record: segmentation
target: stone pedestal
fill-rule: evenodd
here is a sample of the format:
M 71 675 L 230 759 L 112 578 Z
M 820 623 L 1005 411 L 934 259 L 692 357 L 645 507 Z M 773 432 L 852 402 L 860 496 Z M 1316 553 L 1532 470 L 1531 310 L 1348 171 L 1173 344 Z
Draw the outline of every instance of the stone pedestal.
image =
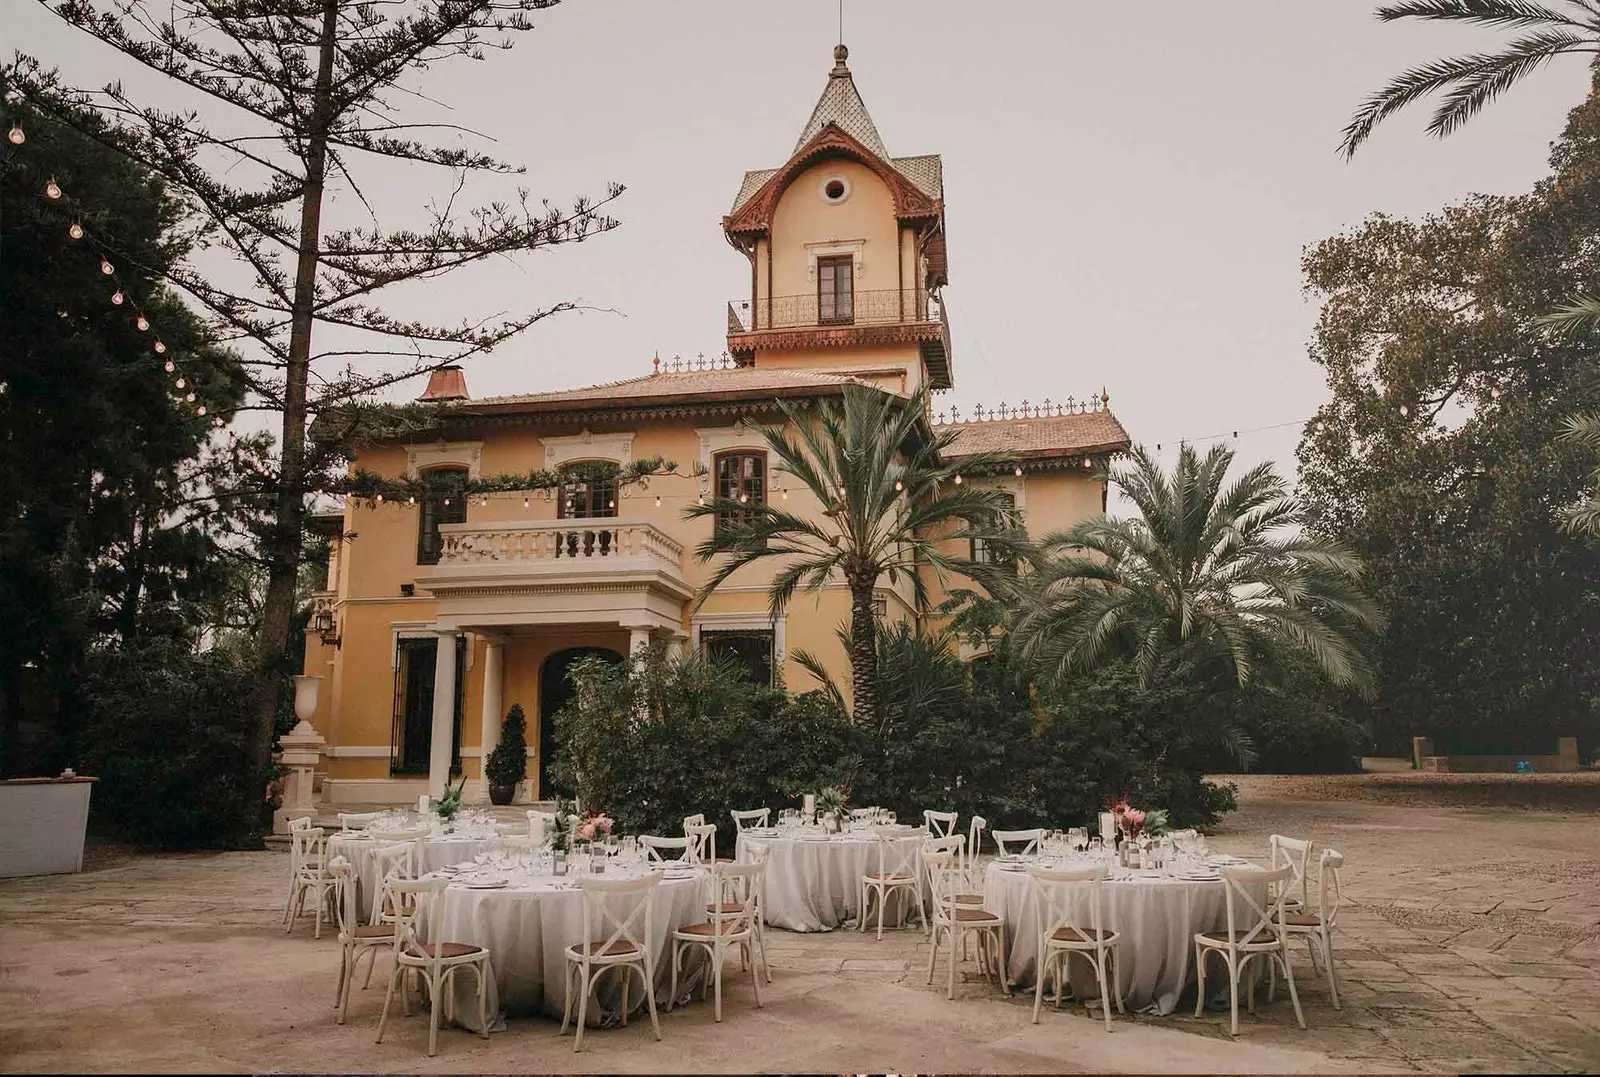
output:
M 281 763 L 289 769 L 284 781 L 283 802 L 274 814 L 273 832 L 279 834 L 287 833 L 290 820 L 315 816 L 314 773 L 320 762 L 325 741 L 309 722 L 301 720 L 292 731 L 281 738 Z

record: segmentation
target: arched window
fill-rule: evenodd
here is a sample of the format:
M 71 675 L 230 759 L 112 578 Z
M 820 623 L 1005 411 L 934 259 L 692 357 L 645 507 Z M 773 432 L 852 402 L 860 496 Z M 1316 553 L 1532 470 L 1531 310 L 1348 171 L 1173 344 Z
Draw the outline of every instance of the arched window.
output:
M 434 491 L 424 496 L 420 503 L 417 554 L 417 564 L 437 564 L 441 558 L 442 542 L 439 529 L 442 524 L 464 523 L 468 517 L 466 499 L 461 492 L 468 477 L 467 468 L 443 467 L 428 470 L 425 474 Z
M 562 485 L 557 506 L 558 519 L 608 518 L 617 516 L 616 500 L 618 491 L 615 475 L 599 475 L 595 460 L 574 462 L 572 479 Z
M 750 450 L 737 450 L 715 454 L 714 467 L 717 498 L 740 503 L 740 509 L 722 509 L 717 514 L 714 527 L 719 531 L 728 526 L 740 524 L 750 516 L 752 509 L 765 504 L 765 486 L 766 456 L 765 452 Z

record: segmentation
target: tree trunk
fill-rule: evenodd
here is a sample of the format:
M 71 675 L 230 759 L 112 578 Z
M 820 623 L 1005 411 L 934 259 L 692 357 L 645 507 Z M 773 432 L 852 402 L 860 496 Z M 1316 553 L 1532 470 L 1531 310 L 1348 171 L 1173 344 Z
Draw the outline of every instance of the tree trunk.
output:
M 876 620 L 873 607 L 875 580 L 851 580 L 850 585 L 852 604 L 850 631 L 850 654 L 853 696 L 852 717 L 858 728 L 871 729 L 876 728 L 877 716 Z
M 301 551 L 306 476 L 305 451 L 308 381 L 326 161 L 338 0 L 324 0 L 317 80 L 306 144 L 305 173 L 281 433 L 281 456 L 274 522 L 265 539 L 269 568 L 258 653 L 259 675 L 256 734 L 252 757 L 264 777 L 270 762 L 272 735 L 283 684 L 291 659 L 287 652 L 295 606 Z M 259 817 L 247 820 L 251 832 L 259 828 Z

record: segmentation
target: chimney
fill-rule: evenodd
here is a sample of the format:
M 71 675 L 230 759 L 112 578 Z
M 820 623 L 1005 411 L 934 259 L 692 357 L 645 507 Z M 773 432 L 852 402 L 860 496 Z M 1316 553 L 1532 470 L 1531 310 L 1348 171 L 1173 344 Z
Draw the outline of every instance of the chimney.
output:
M 470 399 L 467 389 L 463 370 L 458 366 L 452 365 L 439 368 L 431 372 L 427 388 L 419 399 L 423 401 L 445 401 Z

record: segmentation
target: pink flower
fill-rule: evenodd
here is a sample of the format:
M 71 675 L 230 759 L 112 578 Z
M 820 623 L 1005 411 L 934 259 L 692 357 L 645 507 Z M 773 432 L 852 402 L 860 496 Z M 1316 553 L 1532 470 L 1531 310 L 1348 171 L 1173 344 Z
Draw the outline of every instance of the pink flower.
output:
M 595 837 L 596 829 L 594 820 L 588 820 L 580 824 L 576 829 L 576 834 L 579 839 L 585 841 L 593 841 Z
M 1142 827 L 1146 819 L 1146 814 L 1144 811 L 1130 807 L 1124 813 L 1123 817 L 1125 822 L 1129 829 L 1136 830 Z
M 599 831 L 609 835 L 612 831 L 614 826 L 614 821 L 609 815 L 603 814 L 599 814 L 593 821 Z

